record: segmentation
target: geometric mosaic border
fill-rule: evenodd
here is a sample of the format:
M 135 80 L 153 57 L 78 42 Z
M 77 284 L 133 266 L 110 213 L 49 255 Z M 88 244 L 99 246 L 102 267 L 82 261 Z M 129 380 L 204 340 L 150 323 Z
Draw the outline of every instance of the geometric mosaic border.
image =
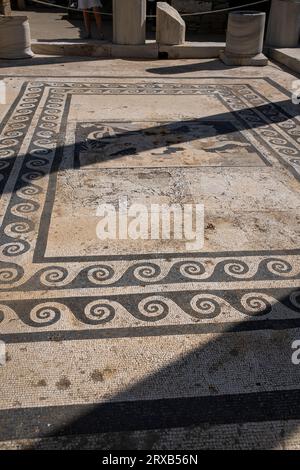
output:
M 45 244 L 56 185 L 56 178 L 63 154 L 64 136 L 71 96 L 80 94 L 123 95 L 216 95 L 244 130 L 251 130 L 251 138 L 255 138 L 257 147 L 268 165 L 274 164 L 274 156 L 292 172 L 295 177 L 300 178 L 300 128 L 298 119 L 290 115 L 279 106 L 268 101 L 250 85 L 244 83 L 208 84 L 142 82 L 138 83 L 103 83 L 42 80 L 25 83 L 11 111 L 4 121 L 1 133 L 0 164 L 2 178 L 0 186 L 6 206 L 1 232 L 0 290 L 2 294 L 0 318 L 6 335 L 13 334 L 8 328 L 10 317 L 17 317 L 26 328 L 23 333 L 29 335 L 38 328 L 48 335 L 50 326 L 60 325 L 59 319 L 69 310 L 79 322 L 78 333 L 84 324 L 97 327 L 101 336 L 100 327 L 109 326 L 118 330 L 117 318 L 119 314 L 132 317 L 123 333 L 148 325 L 158 325 L 165 331 L 167 323 L 178 330 L 177 322 L 183 327 L 201 322 L 211 329 L 213 319 L 233 308 L 233 317 L 221 317 L 229 324 L 245 316 L 252 317 L 251 324 L 267 319 L 275 321 L 298 318 L 300 310 L 299 271 L 299 249 L 288 250 L 239 252 L 141 255 L 129 255 L 120 257 L 44 258 Z M 48 299 L 35 298 L 36 292 L 46 290 L 52 295 Z M 38 105 L 43 107 L 35 126 L 32 125 Z M 19 165 L 15 182 L 11 177 L 12 165 Z M 25 142 L 31 128 L 35 128 L 30 141 Z M 39 226 L 38 239 L 43 242 L 36 246 L 37 222 Z M 22 290 L 27 296 L 18 301 L 18 293 Z M 124 286 L 134 290 L 123 296 Z M 281 290 L 276 286 L 277 281 L 285 283 Z M 171 318 L 174 312 L 178 313 L 180 320 Z M 180 284 L 179 291 L 174 290 L 174 284 Z M 73 297 L 76 290 L 81 297 Z M 250 289 L 244 290 L 244 281 Z M 24 265 L 31 268 L 25 271 Z M 11 193 L 10 199 L 5 191 Z

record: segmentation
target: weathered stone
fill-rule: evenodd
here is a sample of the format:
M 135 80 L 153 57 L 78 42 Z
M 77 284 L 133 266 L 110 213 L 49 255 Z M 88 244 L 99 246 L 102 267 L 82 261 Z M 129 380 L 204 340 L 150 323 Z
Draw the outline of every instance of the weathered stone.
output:
M 46 55 L 67 56 L 87 56 L 107 58 L 111 57 L 111 53 L 112 43 L 101 43 L 97 41 L 42 41 L 32 40 L 31 45 L 32 51 L 36 54 Z
M 185 41 L 186 26 L 184 21 L 176 9 L 171 6 L 165 2 L 157 2 L 157 22 L 156 39 L 159 44 L 172 45 L 176 45 L 183 44 Z
M 122 45 L 138 45 L 145 44 L 146 34 L 146 0 L 113 0 L 113 42 Z
M 33 56 L 31 49 L 31 38 L 29 24 L 27 16 L 2 16 L 0 19 L 0 58 L 12 59 L 29 58 Z
M 67 56 L 79 56 L 110 58 L 131 58 L 158 59 L 158 44 L 154 41 L 150 41 L 143 45 L 123 45 L 113 44 L 108 42 L 102 43 L 96 40 L 92 41 L 40 41 L 32 40 L 32 50 L 35 54 Z
M 266 14 L 262 12 L 248 11 L 238 11 L 229 13 L 227 34 L 226 37 L 226 45 L 225 52 L 222 52 L 220 56 L 223 62 L 227 65 L 266 65 L 268 61 L 266 57 L 262 54 L 265 22 Z
M 275 48 L 272 47 L 268 48 L 268 55 L 273 59 L 289 68 L 291 70 L 295 72 L 300 74 L 300 48 Z
M 116 58 L 128 58 L 149 59 L 158 59 L 158 46 L 155 41 L 151 42 L 152 41 L 146 42 L 148 43 L 141 45 L 125 45 L 111 44 L 111 57 Z
M 267 44 L 274 47 L 288 48 L 297 46 L 299 42 L 300 28 L 300 0 L 272 0 L 270 15 L 268 25 L 266 40 Z
M 11 4 L 10 0 L 0 0 L 0 14 L 5 15 L 11 15 Z
M 159 53 L 169 59 L 191 59 L 218 58 L 221 51 L 225 48 L 225 43 L 221 42 L 186 42 L 181 45 L 159 45 Z
M 118 58 L 130 58 L 157 59 L 159 53 L 164 57 L 170 59 L 201 59 L 218 58 L 221 52 L 225 47 L 225 42 L 186 42 L 181 45 L 158 45 L 156 42 L 148 41 L 143 45 L 123 45 L 113 44 L 109 42 L 101 42 L 96 40 L 82 41 L 75 40 L 63 41 L 50 41 L 32 40 L 31 45 L 31 49 L 35 54 L 69 56 L 89 56 L 107 58 L 111 57 Z

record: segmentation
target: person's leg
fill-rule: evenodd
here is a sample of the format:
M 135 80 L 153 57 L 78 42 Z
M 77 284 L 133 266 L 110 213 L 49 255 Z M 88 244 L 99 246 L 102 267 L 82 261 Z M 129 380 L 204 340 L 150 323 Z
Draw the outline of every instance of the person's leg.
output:
M 83 10 L 83 15 L 85 27 L 86 33 L 87 38 L 91 37 L 91 19 L 90 14 L 88 10 Z
M 98 7 L 94 7 L 93 10 L 95 18 L 97 29 L 98 34 L 100 38 L 103 38 L 102 25 L 102 19 L 100 11 Z

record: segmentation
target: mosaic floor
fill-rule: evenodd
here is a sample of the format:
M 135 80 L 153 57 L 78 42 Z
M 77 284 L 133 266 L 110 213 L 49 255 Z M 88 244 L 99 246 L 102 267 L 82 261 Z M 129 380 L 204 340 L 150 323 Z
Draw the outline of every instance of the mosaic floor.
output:
M 10 77 L 11 103 L 2 122 L 0 141 L 1 196 L 0 299 L 0 337 L 7 345 L 7 364 L 0 368 L 0 448 L 26 447 L 167 448 L 274 448 L 285 438 L 300 435 L 300 366 L 292 364 L 292 342 L 300 338 L 300 185 L 300 132 L 298 107 L 291 104 L 289 91 L 267 75 L 218 77 L 208 73 L 199 77 L 169 78 L 146 76 L 140 78 Z M 201 252 L 187 252 L 183 241 L 102 241 L 96 238 L 97 208 L 103 202 L 114 203 L 125 195 L 130 202 L 203 203 L 205 208 L 205 244 Z

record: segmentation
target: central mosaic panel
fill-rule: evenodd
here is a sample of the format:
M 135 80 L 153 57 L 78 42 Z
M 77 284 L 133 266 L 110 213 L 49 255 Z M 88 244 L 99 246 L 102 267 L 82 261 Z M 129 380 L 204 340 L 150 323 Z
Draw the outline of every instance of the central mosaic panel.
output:
M 218 166 L 263 166 L 264 164 L 253 145 L 246 139 L 233 122 L 225 121 L 208 121 L 199 119 L 182 122 L 118 122 L 96 123 L 81 123 L 76 126 L 76 162 L 78 167 L 107 168 L 144 168 Z

